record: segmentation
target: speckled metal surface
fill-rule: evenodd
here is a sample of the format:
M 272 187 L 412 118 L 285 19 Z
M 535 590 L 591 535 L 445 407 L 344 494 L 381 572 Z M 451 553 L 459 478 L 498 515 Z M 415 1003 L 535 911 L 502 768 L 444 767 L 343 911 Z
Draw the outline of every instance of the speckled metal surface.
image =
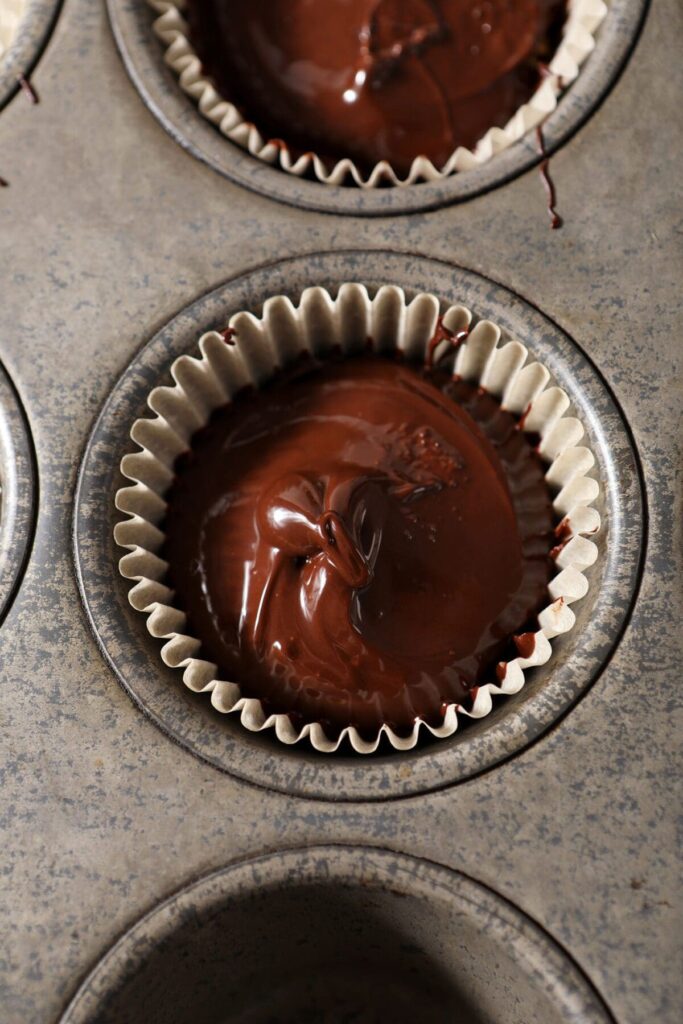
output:
M 611 1024 L 611 1016 L 579 971 L 547 935 L 505 901 L 459 872 L 376 848 L 331 846 L 280 852 L 238 864 L 199 880 L 171 897 L 142 920 L 109 953 L 86 980 L 65 1015 L 63 1024 L 127 1024 L 166 1024 L 170 1020 L 191 1024 L 213 1024 L 227 1009 L 229 1021 L 315 1022 L 384 1021 L 400 1024 L 457 1021 L 479 1024 Z M 329 1013 L 331 992 L 335 993 L 338 1012 Z
M 4 369 L 0 363 L 0 624 L 7 613 L 20 582 L 32 540 L 37 500 L 37 484 L 34 452 L 29 429 L 19 397 Z
M 0 61 L 0 108 L 12 98 L 19 90 L 18 76 L 29 76 L 45 45 L 60 8 L 61 0 L 26 0 L 25 10 L 14 39 Z
M 112 391 L 89 441 L 76 494 L 75 527 L 76 565 L 90 621 L 102 650 L 135 702 L 179 743 L 216 766 L 262 786 L 331 800 L 386 799 L 441 787 L 470 776 L 498 762 L 534 740 L 563 714 L 601 669 L 619 637 L 638 585 L 643 533 L 643 503 L 637 462 L 626 429 L 607 389 L 586 358 L 563 332 L 518 297 L 488 280 L 444 262 L 374 250 L 327 253 L 281 261 L 241 276 L 196 301 L 156 335 L 131 363 Z M 597 458 L 602 494 L 599 502 L 603 526 L 597 539 L 602 558 L 590 574 L 591 591 L 575 608 L 578 626 L 557 646 L 550 663 L 535 672 L 518 696 L 499 701 L 494 712 L 447 740 L 401 754 L 360 759 L 341 756 L 321 758 L 307 744 L 288 749 L 267 735 L 248 733 L 237 720 L 218 717 L 205 699 L 184 689 L 177 673 L 160 664 L 159 644 L 149 636 L 144 620 L 128 606 L 128 585 L 116 570 L 121 552 L 113 544 L 113 522 L 123 517 L 115 513 L 114 494 L 125 482 L 118 470 L 121 455 L 130 449 L 129 431 L 134 420 L 145 413 L 147 396 L 157 383 L 170 380 L 169 366 L 180 354 L 195 350 L 199 336 L 228 322 L 232 314 L 245 307 L 259 312 L 268 295 L 287 293 L 295 302 L 312 279 L 334 291 L 346 280 L 363 281 L 372 291 L 386 281 L 402 286 L 409 294 L 426 289 L 440 296 L 445 305 L 460 302 L 527 345 L 572 399 L 573 411 L 587 425 L 588 441 Z
M 549 232 L 540 182 L 533 171 L 485 195 L 432 214 L 364 219 L 297 211 L 238 187 L 180 149 L 149 113 L 125 73 L 101 5 L 68 0 L 33 77 L 43 102 L 35 108 L 18 97 L 0 113 L 1 172 L 11 185 L 0 193 L 0 245 L 4 268 L 0 322 L 0 356 L 22 398 L 37 450 L 40 496 L 35 541 L 22 583 L 0 631 L 2 675 L 2 942 L 0 988 L 3 1023 L 55 1021 L 90 968 L 121 933 L 161 900 L 204 873 L 277 849 L 323 843 L 380 846 L 457 868 L 513 902 L 561 944 L 593 983 L 619 1024 L 678 1021 L 682 992 L 676 815 L 680 806 L 681 504 L 679 287 L 682 231 L 679 174 L 682 10 L 677 0 L 653 4 L 636 50 L 610 96 L 552 160 L 565 228 Z M 508 287 L 557 323 L 595 363 L 625 415 L 642 463 L 648 503 L 649 538 L 637 602 L 616 651 L 590 689 L 560 722 L 525 750 L 469 781 L 429 794 L 379 802 L 322 802 L 255 787 L 196 759 L 165 736 L 131 702 L 99 651 L 80 602 L 70 537 L 77 470 L 96 414 L 137 350 L 180 310 L 230 277 L 283 257 L 326 250 L 381 248 L 423 254 L 473 269 Z

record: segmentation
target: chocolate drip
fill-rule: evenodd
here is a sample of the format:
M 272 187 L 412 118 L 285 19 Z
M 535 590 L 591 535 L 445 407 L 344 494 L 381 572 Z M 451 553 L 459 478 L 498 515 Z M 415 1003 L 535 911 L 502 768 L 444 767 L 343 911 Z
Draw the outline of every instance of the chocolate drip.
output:
M 232 0 L 188 0 L 190 36 L 204 66 L 221 94 L 235 103 L 245 119 L 256 124 L 264 138 L 284 140 L 295 155 L 315 151 L 330 163 L 348 156 L 367 173 L 378 162 L 386 159 L 399 174 L 407 174 L 415 157 L 425 155 L 440 169 L 459 145 L 473 148 L 489 128 L 504 125 L 539 86 L 542 65 L 557 48 L 566 14 L 566 0 L 376 0 Z
M 548 204 L 547 208 L 550 219 L 550 226 L 552 230 L 557 230 L 563 226 L 563 220 L 556 210 L 556 203 L 557 203 L 555 186 L 549 171 L 549 158 L 546 151 L 544 138 L 541 126 L 536 126 L 536 134 L 539 151 L 543 158 L 539 168 L 540 175 L 546 192 Z
M 527 420 L 532 408 L 532 404 L 528 403 L 519 419 L 517 426 L 517 429 L 521 430 L 525 430 Z
M 17 75 L 17 81 L 20 87 L 29 100 L 34 105 L 36 105 L 40 102 L 38 94 L 31 82 L 22 74 Z
M 38 93 L 30 82 L 22 73 L 17 76 L 17 81 L 22 91 L 28 98 L 33 105 L 37 105 L 40 102 Z M 9 182 L 1 176 L 0 179 L 0 187 L 9 187 Z
M 534 632 L 529 631 L 522 634 L 514 636 L 514 642 L 518 653 L 521 658 L 526 659 L 530 658 L 534 651 L 536 642 Z
M 512 417 L 488 394 L 437 369 L 422 369 L 368 353 L 351 359 L 330 359 L 321 365 L 308 358 L 264 388 L 240 395 L 193 438 L 191 452 L 179 459 L 168 502 L 164 556 L 170 564 L 169 581 L 188 617 L 188 631 L 202 639 L 202 656 L 219 664 L 219 678 L 236 680 L 246 696 L 260 697 L 268 711 L 289 712 L 298 723 L 322 721 L 331 735 L 352 723 L 369 736 L 384 722 L 406 733 L 418 717 L 438 725 L 448 704 L 472 700 L 471 688 L 493 679 L 497 662 L 515 655 L 511 637 L 527 627 L 547 597 L 554 518 L 541 462 Z
M 443 318 L 439 316 L 434 334 L 428 343 L 426 364 L 428 369 L 432 368 L 443 358 L 448 354 L 459 347 L 461 343 L 467 339 L 469 332 L 468 328 L 459 332 L 455 332 L 446 327 L 443 322 Z M 435 358 L 437 349 L 445 342 L 449 342 L 447 346 L 438 360 Z
M 573 536 L 573 530 L 569 516 L 565 516 L 556 527 L 554 532 L 555 538 L 559 541 L 567 541 Z
M 569 537 L 556 545 L 551 549 L 550 553 L 550 557 L 554 562 L 564 549 L 569 542 Z

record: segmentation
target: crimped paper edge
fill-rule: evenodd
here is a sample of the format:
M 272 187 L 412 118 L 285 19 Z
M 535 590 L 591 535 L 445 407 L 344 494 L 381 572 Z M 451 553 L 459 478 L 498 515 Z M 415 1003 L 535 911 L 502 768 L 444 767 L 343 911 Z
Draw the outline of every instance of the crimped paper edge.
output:
M 129 517 L 114 526 L 115 543 L 128 550 L 118 563 L 122 577 L 134 583 L 129 592 L 130 605 L 145 615 L 149 634 L 165 641 L 160 654 L 166 666 L 183 669 L 183 680 L 192 691 L 210 693 L 213 707 L 223 713 L 238 713 L 242 724 L 251 731 L 274 730 L 278 740 L 291 745 L 307 738 L 318 752 L 332 753 L 348 742 L 357 753 L 374 753 L 384 735 L 395 750 L 413 749 L 423 728 L 439 739 L 456 733 L 459 714 L 478 719 L 490 713 L 494 696 L 518 693 L 524 685 L 526 669 L 547 663 L 552 651 L 550 640 L 573 629 L 576 620 L 570 605 L 585 596 L 590 586 L 583 571 L 598 560 L 598 548 L 589 538 L 600 529 L 600 515 L 593 506 L 600 486 L 589 474 L 596 461 L 590 449 L 579 444 L 585 430 L 581 422 L 567 413 L 571 401 L 541 364 L 529 359 L 528 349 L 487 319 L 473 324 L 472 314 L 464 305 L 449 306 L 441 320 L 451 331 L 471 330 L 455 357 L 454 372 L 483 386 L 500 400 L 503 408 L 523 418 L 523 429 L 541 437 L 539 450 L 547 466 L 546 477 L 554 493 L 554 511 L 567 526 L 567 536 L 555 559 L 558 571 L 547 586 L 551 601 L 539 614 L 532 656 L 508 660 L 503 680 L 478 687 L 470 710 L 454 703 L 447 708 L 442 725 L 433 727 L 419 719 L 409 736 L 400 736 L 384 724 L 373 741 L 364 740 L 353 726 L 346 727 L 335 740 L 329 739 L 320 723 L 310 723 L 297 731 L 286 713 L 266 715 L 259 699 L 243 697 L 237 683 L 216 679 L 217 665 L 194 657 L 201 645 L 199 639 L 185 635 L 186 616 L 172 605 L 173 593 L 164 582 L 167 564 L 156 554 L 164 538 L 158 526 L 166 509 L 163 495 L 173 479 L 173 462 L 213 411 L 249 382 L 258 386 L 270 377 L 276 366 L 285 364 L 304 348 L 320 355 L 335 343 L 351 355 L 359 338 L 375 337 L 379 352 L 399 348 L 412 358 L 424 353 L 440 316 L 439 299 L 423 292 L 407 303 L 403 289 L 385 284 L 371 300 L 364 284 L 344 283 L 334 300 L 321 286 L 305 289 L 296 308 L 286 296 L 274 296 L 265 303 L 261 319 L 243 311 L 230 317 L 234 344 L 228 345 L 220 332 L 208 331 L 199 340 L 200 356 L 182 355 L 171 366 L 173 385 L 156 387 L 147 398 L 154 417 L 135 420 L 130 434 L 138 449 L 122 457 L 121 473 L 134 484 L 117 490 L 115 506 Z
M 188 37 L 188 28 L 183 16 L 187 0 L 145 0 L 158 16 L 153 23 L 153 31 L 165 46 L 164 58 L 167 65 L 178 75 L 181 89 L 197 103 L 201 114 L 219 129 L 222 134 L 257 158 L 299 178 L 312 171 L 316 180 L 327 185 L 342 185 L 350 178 L 359 187 L 369 189 L 388 184 L 401 187 L 421 182 L 434 182 L 455 173 L 475 169 L 522 138 L 527 132 L 543 123 L 556 107 L 561 94 L 578 76 L 581 66 L 595 47 L 595 34 L 608 12 L 608 0 L 569 0 L 562 41 L 549 65 L 549 72 L 529 101 L 520 108 L 503 128 L 495 127 L 488 130 L 473 150 L 459 146 L 440 170 L 425 156 L 416 157 L 407 176 L 401 179 L 387 161 L 380 161 L 366 177 L 350 158 L 340 159 L 330 170 L 318 154 L 307 153 L 295 158 L 281 141 L 265 140 L 256 126 L 244 119 L 235 105 L 221 96 L 202 70 L 201 62 Z

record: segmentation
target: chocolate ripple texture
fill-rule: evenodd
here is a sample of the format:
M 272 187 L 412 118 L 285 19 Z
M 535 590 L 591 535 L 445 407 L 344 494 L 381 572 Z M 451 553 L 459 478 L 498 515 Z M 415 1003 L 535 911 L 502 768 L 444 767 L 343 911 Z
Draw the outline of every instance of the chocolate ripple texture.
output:
M 449 703 L 470 705 L 477 686 L 494 680 L 497 662 L 516 655 L 513 637 L 525 632 L 547 600 L 554 522 L 551 498 L 533 439 L 488 393 L 436 367 L 414 365 L 368 353 L 364 356 L 326 359 L 322 364 L 308 356 L 261 389 L 243 391 L 194 436 L 190 451 L 178 458 L 168 499 L 164 553 L 177 603 L 188 616 L 188 631 L 202 641 L 202 656 L 218 664 L 219 678 L 237 681 L 244 696 L 260 698 L 266 712 L 288 713 L 296 725 L 319 721 L 331 737 L 352 724 L 366 737 L 374 737 L 383 723 L 405 736 L 419 719 L 438 727 Z
M 366 173 L 384 160 L 399 174 L 407 175 L 415 156 L 426 156 L 441 168 L 460 145 L 472 150 L 490 127 L 503 127 L 537 89 L 547 64 L 558 46 L 567 14 L 567 0 L 324 0 L 187 0 L 190 35 L 205 70 L 217 87 L 265 137 L 280 140 L 297 155 L 313 151 L 331 163 L 348 156 Z

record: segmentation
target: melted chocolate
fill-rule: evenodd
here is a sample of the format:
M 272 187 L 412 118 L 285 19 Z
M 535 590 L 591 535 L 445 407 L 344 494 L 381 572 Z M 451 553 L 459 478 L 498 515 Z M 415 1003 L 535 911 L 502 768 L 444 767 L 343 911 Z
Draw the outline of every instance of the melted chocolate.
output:
M 514 643 L 520 658 L 526 659 L 530 658 L 534 651 L 536 642 L 533 630 L 513 637 Z
M 557 211 L 556 207 L 557 203 L 556 190 L 553 180 L 550 175 L 549 164 L 549 158 L 545 146 L 545 142 L 541 125 L 536 126 L 536 133 L 538 148 L 543 159 L 540 164 L 539 171 L 544 188 L 546 192 L 547 200 L 547 208 L 550 220 L 550 225 L 551 229 L 556 230 L 562 227 L 564 222 L 562 218 Z
M 191 452 L 179 458 L 168 502 L 164 551 L 177 602 L 188 613 L 188 632 L 202 639 L 202 656 L 219 664 L 219 678 L 237 681 L 245 695 L 262 699 L 267 711 L 288 712 L 297 723 L 321 721 L 332 735 L 351 723 L 370 736 L 386 721 L 400 732 L 409 732 L 417 717 L 439 725 L 447 704 L 471 701 L 473 687 L 494 677 L 496 662 L 516 654 L 512 637 L 528 627 L 547 596 L 554 522 L 542 462 L 512 416 L 485 392 L 442 371 L 418 368 L 369 354 L 317 364 L 309 358 L 261 390 L 243 392 L 194 436 Z
M 566 14 L 566 0 L 277 0 L 188 0 L 190 35 L 205 69 L 223 95 L 233 101 L 267 139 L 285 141 L 295 154 L 313 151 L 330 161 L 349 156 L 367 173 L 379 160 L 387 160 L 398 173 L 407 174 L 415 156 L 424 155 L 441 168 L 459 145 L 472 148 L 491 126 L 503 126 L 538 87 L 544 63 L 557 48 Z
M 443 358 L 447 355 L 453 353 L 468 336 L 470 329 L 466 329 L 457 333 L 447 328 L 443 322 L 443 318 L 439 317 L 437 323 L 436 329 L 428 344 L 426 364 L 428 368 L 432 368 Z M 437 358 L 437 350 L 446 341 L 448 343 Z
M 565 516 L 557 525 L 554 532 L 555 538 L 560 541 L 566 541 L 572 537 L 573 533 L 573 529 L 569 517 Z
M 17 76 L 17 81 L 20 87 L 29 100 L 33 105 L 37 105 L 40 102 L 38 94 L 35 88 L 32 84 L 22 73 Z
M 550 556 L 553 561 L 556 561 L 559 556 L 569 542 L 569 539 L 567 539 L 562 541 L 553 547 L 550 552 Z
M 17 76 L 17 82 L 24 94 L 28 98 L 32 105 L 37 105 L 40 101 L 38 94 L 35 88 L 32 84 L 22 73 Z M 7 180 L 0 176 L 0 188 L 4 188 L 9 187 L 9 183 Z

